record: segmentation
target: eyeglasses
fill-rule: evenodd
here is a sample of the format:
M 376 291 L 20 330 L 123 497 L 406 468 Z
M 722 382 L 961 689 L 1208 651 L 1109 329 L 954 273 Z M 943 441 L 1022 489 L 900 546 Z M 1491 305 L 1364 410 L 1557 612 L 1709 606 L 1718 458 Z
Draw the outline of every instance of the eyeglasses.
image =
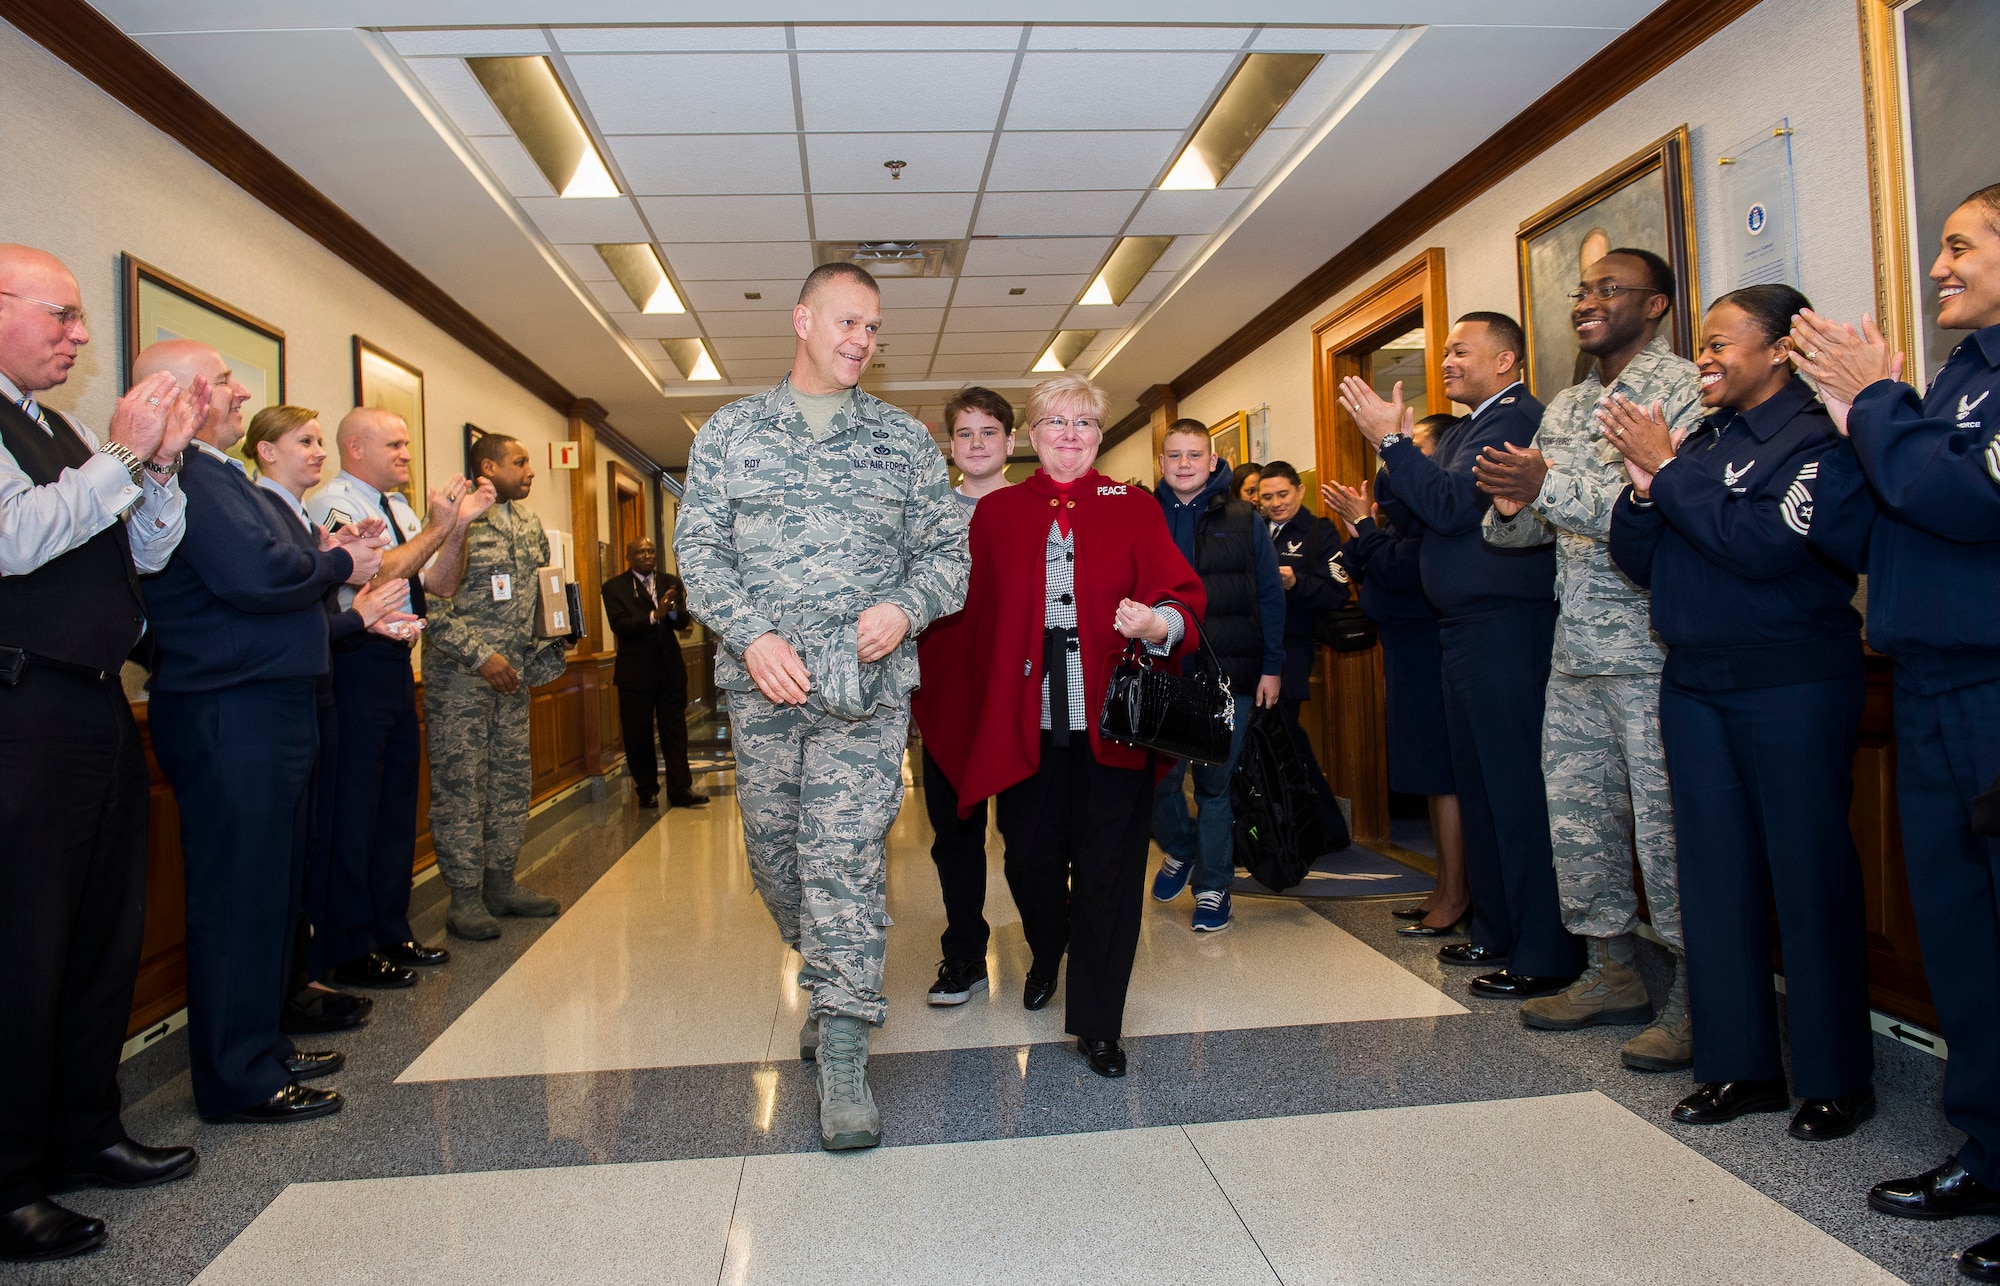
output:
M 85 324 L 85 311 L 79 306 L 66 306 L 8 291 L 0 290 L 0 295 L 16 298 L 48 309 L 65 330 Z
M 1058 433 L 1073 428 L 1081 432 L 1092 432 L 1101 431 L 1101 421 L 1091 417 L 1080 417 L 1072 419 L 1061 416 L 1048 416 L 1036 421 L 1034 428 L 1053 427 Z
M 1614 284 L 1600 284 L 1593 287 L 1580 287 L 1567 293 L 1567 298 L 1574 304 L 1582 303 L 1587 299 L 1607 301 L 1624 292 L 1647 294 L 1665 294 L 1666 292 L 1650 287 L 1643 287 Z

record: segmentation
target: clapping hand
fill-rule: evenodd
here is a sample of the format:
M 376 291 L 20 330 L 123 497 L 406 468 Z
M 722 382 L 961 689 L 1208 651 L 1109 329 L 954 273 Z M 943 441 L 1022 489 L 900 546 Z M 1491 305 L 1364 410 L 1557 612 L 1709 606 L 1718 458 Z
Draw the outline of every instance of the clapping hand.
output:
M 468 525 L 479 518 L 497 502 L 497 494 L 490 479 L 481 476 L 475 484 L 468 484 L 468 489 L 458 502 L 458 522 L 462 525 Z
M 1393 432 L 1399 432 L 1407 436 L 1414 424 L 1414 411 L 1404 406 L 1402 381 L 1394 383 L 1391 400 L 1384 400 L 1367 381 L 1357 376 L 1347 376 L 1340 383 L 1339 400 L 1371 447 L 1379 447 L 1383 438 Z
M 1904 354 L 1891 351 L 1872 315 L 1864 314 L 1860 331 L 1804 309 L 1793 318 L 1791 361 L 1798 370 L 1813 380 L 1839 432 L 1846 436 L 1848 411 L 1855 397 L 1868 386 L 1883 379 L 1900 380 L 1904 367 Z
M 1358 522 L 1371 516 L 1373 505 L 1370 483 L 1364 481 L 1359 490 L 1334 482 L 1321 484 L 1320 493 L 1324 506 L 1339 515 L 1351 533 L 1358 535 Z
M 1474 464 L 1473 473 L 1478 489 L 1493 497 L 1495 507 L 1504 517 L 1512 517 L 1537 499 L 1548 472 L 1546 460 L 1539 449 L 1518 447 L 1509 442 L 1498 448 L 1490 446 L 1484 449 Z
M 1666 422 L 1664 402 L 1657 402 L 1650 408 L 1644 408 L 1622 393 L 1614 393 L 1600 400 L 1594 412 L 1601 437 L 1624 456 L 1625 467 L 1637 493 L 1642 498 L 1649 495 L 1654 476 L 1674 455 L 1687 430 L 1671 430 Z
M 433 486 L 427 489 L 426 527 L 446 530 L 457 521 L 459 503 L 471 486 L 463 476 L 455 476 L 440 486 Z

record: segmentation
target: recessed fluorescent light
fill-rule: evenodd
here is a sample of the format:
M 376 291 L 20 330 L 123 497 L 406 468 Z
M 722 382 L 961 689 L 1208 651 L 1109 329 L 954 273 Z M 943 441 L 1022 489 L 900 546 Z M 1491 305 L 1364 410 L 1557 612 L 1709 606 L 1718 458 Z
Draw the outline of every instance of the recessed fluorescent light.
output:
M 639 311 L 646 314 L 683 314 L 686 309 L 669 278 L 663 261 L 654 246 L 644 243 L 598 244 L 595 249 Z
M 662 339 L 661 344 L 685 379 L 691 382 L 702 381 L 720 381 L 723 377 L 702 341 L 698 339 Z
M 559 195 L 568 198 L 616 197 L 622 195 L 547 57 L 473 57 L 465 60 L 521 144 Z
M 1031 369 L 1038 373 L 1052 373 L 1064 371 L 1095 338 L 1099 332 L 1094 330 L 1062 330 Z
M 1170 236 L 1123 237 L 1079 301 L 1080 305 L 1099 306 L 1120 306 L 1144 276 L 1154 265 L 1174 239 Z
M 1324 55 L 1253 53 L 1246 57 L 1159 186 L 1161 190 L 1203 190 L 1216 188 L 1247 152 L 1321 60 Z

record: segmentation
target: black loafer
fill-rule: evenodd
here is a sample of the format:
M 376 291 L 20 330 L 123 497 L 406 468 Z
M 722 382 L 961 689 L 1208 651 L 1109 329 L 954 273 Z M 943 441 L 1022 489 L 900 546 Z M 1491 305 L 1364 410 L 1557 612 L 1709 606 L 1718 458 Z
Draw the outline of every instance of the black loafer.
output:
M 1790 1095 L 1785 1081 L 1781 1078 L 1772 1080 L 1716 1082 L 1701 1084 L 1671 1111 L 1672 1120 L 1686 1124 L 1714 1124 L 1730 1121 L 1747 1114 L 1786 1111 L 1790 1106 Z
M 76 1213 L 45 1198 L 0 1214 L 0 1260 L 15 1262 L 38 1262 L 67 1258 L 96 1249 L 107 1240 L 107 1229 L 103 1220 Z
M 1428 915 L 1428 911 L 1418 907 L 1411 907 L 1391 910 L 1392 917 L 1403 920 L 1422 920 Z
M 1969 1279 L 1984 1282 L 2000 1282 L 2000 1233 L 1968 1247 L 1960 1253 L 1957 1260 L 1960 1273 Z
M 417 978 L 412 970 L 394 964 L 377 953 L 371 953 L 334 967 L 330 972 L 329 981 L 343 985 L 374 989 L 396 989 L 414 987 Z
M 1809 1142 L 1827 1141 L 1848 1136 L 1876 1113 L 1876 1097 L 1871 1087 L 1855 1094 L 1832 1098 L 1806 1098 L 1787 1130 L 1792 1137 Z
M 395 965 L 407 967 L 430 967 L 441 966 L 450 960 L 450 952 L 444 948 L 430 947 L 414 941 L 385 944 L 378 948 L 376 954 Z
M 1469 984 L 1472 994 L 1485 998 L 1508 1000 L 1522 1000 L 1554 994 L 1562 991 L 1575 981 L 1575 976 L 1561 977 L 1541 977 L 1515 974 L 1503 967 L 1497 971 L 1477 977 Z
M 1099 1076 L 1107 1078 L 1121 1078 L 1126 1075 L 1127 1065 L 1125 1053 L 1116 1040 L 1096 1040 L 1077 1038 L 1077 1049 L 1084 1055 L 1091 1070 Z
M 320 1078 L 338 1072 L 344 1065 L 344 1055 L 337 1051 L 321 1051 L 317 1052 L 295 1051 L 291 1057 L 285 1060 L 288 1069 L 296 1080 L 300 1081 Z
M 177 1180 L 193 1172 L 199 1163 L 195 1149 L 188 1147 L 152 1148 L 126 1139 L 91 1155 L 54 1168 L 47 1182 L 50 1191 L 61 1191 L 88 1186 L 122 1189 L 146 1188 Z
M 1052 970 L 1046 977 L 1031 970 L 1027 975 L 1023 995 L 1023 1005 L 1026 1010 L 1036 1011 L 1045 1007 L 1053 997 L 1057 988 L 1057 974 Z
M 658 794 L 639 794 L 636 799 L 637 806 L 641 809 L 653 809 L 658 807 Z
M 1466 924 L 1463 919 L 1444 926 L 1435 926 L 1427 924 L 1420 919 L 1413 923 L 1401 926 L 1395 930 L 1399 936 L 1418 938 L 1430 938 L 1448 936 L 1460 936 L 1467 932 Z
M 1437 954 L 1440 961 L 1446 964 L 1471 967 L 1488 967 L 1504 965 L 1508 958 L 1508 953 L 1469 942 L 1451 944 L 1440 948 Z
M 373 999 L 343 993 L 323 992 L 308 989 L 288 1001 L 281 1012 L 280 1030 L 289 1035 L 311 1035 L 351 1029 L 364 1025 L 372 1011 Z
M 291 1082 L 263 1103 L 215 1119 L 221 1122 L 257 1124 L 283 1123 L 317 1118 L 340 1112 L 344 1101 L 339 1092 L 312 1088 Z
M 710 801 L 708 796 L 699 793 L 691 792 L 684 795 L 669 795 L 670 806 L 683 808 L 707 806 Z
M 1868 1196 L 1868 1205 L 1879 1212 L 1899 1217 L 1923 1220 L 1951 1219 L 1964 1215 L 2000 1214 L 2000 1191 L 1986 1186 L 1968 1174 L 1954 1155 L 1940 1166 L 1917 1176 L 1884 1182 L 1874 1186 Z

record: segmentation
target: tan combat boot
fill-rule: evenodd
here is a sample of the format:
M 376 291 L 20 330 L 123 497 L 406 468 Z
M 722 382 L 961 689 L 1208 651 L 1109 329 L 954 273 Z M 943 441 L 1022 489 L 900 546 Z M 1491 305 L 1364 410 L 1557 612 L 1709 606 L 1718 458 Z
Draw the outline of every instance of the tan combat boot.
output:
M 1589 966 L 1571 985 L 1559 993 L 1526 1001 L 1520 1006 L 1521 1019 L 1525 1026 L 1542 1030 L 1568 1031 L 1594 1025 L 1629 1025 L 1643 1023 L 1652 1017 L 1651 1002 L 1640 976 L 1632 968 L 1610 957 L 1604 939 L 1592 938 L 1588 940 Z
M 1621 1050 L 1621 1060 L 1628 1068 L 1644 1071 L 1669 1071 L 1689 1068 L 1692 1063 L 1692 1025 L 1688 1005 L 1684 958 L 1677 955 L 1675 977 L 1667 999 L 1658 1016 L 1648 1027 L 1625 1044 Z
M 817 1052 L 820 1098 L 820 1131 L 823 1149 L 830 1151 L 872 1148 L 880 1144 L 880 1117 L 865 1078 L 870 1028 L 862 1019 L 841 1015 L 828 1015 L 820 1020 L 820 1041 Z

